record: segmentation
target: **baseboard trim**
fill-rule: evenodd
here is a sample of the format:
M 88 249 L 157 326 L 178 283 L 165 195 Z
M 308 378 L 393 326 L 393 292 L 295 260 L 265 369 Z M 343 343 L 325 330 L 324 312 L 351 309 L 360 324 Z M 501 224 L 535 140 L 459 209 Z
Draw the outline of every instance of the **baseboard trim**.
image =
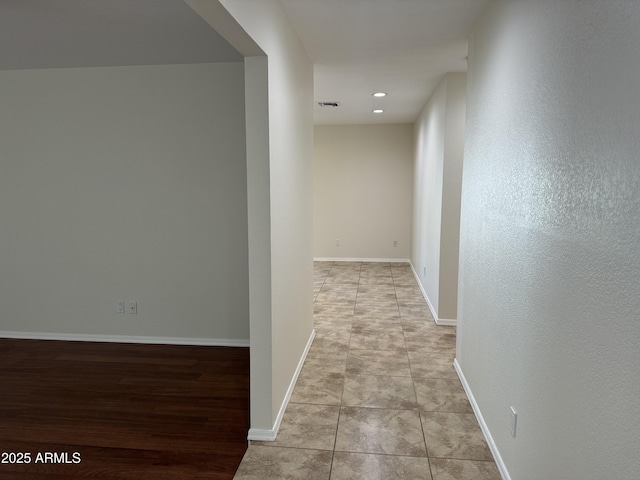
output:
M 442 326 L 457 326 L 457 323 L 456 319 L 444 319 L 436 318 L 435 321 L 437 325 Z
M 313 261 L 325 261 L 356 262 L 387 263 L 391 262 L 396 263 L 410 263 L 410 259 L 396 258 L 349 258 L 327 257 L 314 257 Z
M 454 367 L 462 384 L 484 436 L 490 449 L 503 480 L 511 480 L 511 478 L 506 467 L 497 446 L 485 421 L 479 407 L 458 361 L 456 357 L 454 360 Z
M 43 340 L 76 341 L 93 342 L 118 343 L 159 344 L 203 346 L 236 347 L 249 347 L 249 339 L 240 339 L 191 338 L 183 337 L 158 337 L 136 336 L 128 336 L 85 334 L 63 334 L 43 332 L 26 332 L 0 331 L 0 338 Z
M 250 428 L 248 432 L 247 438 L 250 445 L 251 441 L 275 441 L 276 435 L 273 429 L 266 429 Z
M 435 309 L 432 304 L 428 296 L 421 283 L 418 275 L 411 261 L 409 261 L 410 266 L 417 283 L 429 308 L 434 319 L 436 324 L 440 326 L 457 326 L 457 319 L 440 319 L 437 314 Z
M 280 408 L 272 429 L 264 429 L 250 428 L 248 434 L 247 438 L 249 442 L 254 441 L 275 441 L 285 412 L 296 384 L 298 378 L 315 337 L 315 329 L 312 331 L 295 371 Z

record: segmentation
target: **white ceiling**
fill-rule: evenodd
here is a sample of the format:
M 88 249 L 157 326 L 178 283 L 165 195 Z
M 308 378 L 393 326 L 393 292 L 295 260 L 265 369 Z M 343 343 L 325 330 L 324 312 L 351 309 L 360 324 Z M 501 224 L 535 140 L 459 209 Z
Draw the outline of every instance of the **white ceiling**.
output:
M 322 124 L 410 123 L 414 121 L 445 72 L 466 71 L 467 38 L 475 22 L 490 0 L 280 0 L 314 64 L 315 101 L 339 101 L 339 108 L 315 106 L 315 123 Z M 239 61 L 243 58 L 182 0 L 0 0 L 0 69 L 11 69 L 176 64 Z M 370 95 L 376 91 L 388 92 L 387 97 L 378 100 Z M 384 114 L 372 114 L 373 108 L 384 108 Z
M 17 69 L 113 66 L 207 63 L 241 61 L 242 57 L 199 16 L 181 0 L 0 0 L 0 70 Z
M 475 22 L 490 0 L 280 0 L 314 64 L 315 101 L 337 101 L 341 105 L 336 108 L 315 106 L 315 124 L 329 124 L 408 123 L 413 122 L 445 73 L 466 71 L 467 39 Z M 389 93 L 387 97 L 377 100 L 371 94 L 378 91 Z M 373 108 L 384 108 L 384 114 L 372 114 Z

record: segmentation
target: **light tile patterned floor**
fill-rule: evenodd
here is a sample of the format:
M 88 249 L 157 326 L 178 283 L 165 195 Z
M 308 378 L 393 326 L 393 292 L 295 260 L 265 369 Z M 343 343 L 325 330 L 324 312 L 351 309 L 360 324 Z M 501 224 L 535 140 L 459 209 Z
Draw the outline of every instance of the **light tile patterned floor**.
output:
M 500 480 L 500 476 L 452 364 L 455 354 L 455 328 L 436 326 L 409 265 L 401 263 L 315 262 L 314 317 L 316 336 L 298 380 L 275 442 L 252 442 L 234 478 L 238 480 L 296 479 L 313 480 L 375 480 L 404 479 L 437 480 Z

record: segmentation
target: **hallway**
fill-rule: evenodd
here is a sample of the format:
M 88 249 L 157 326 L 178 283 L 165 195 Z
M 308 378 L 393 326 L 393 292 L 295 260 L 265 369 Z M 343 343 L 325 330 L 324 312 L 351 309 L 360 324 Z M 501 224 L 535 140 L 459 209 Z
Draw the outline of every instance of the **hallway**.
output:
M 235 477 L 240 480 L 259 479 L 352 480 L 356 479 L 499 480 L 500 476 L 452 364 L 455 354 L 455 327 L 436 326 L 408 263 L 314 262 L 314 319 L 316 336 L 294 390 L 275 442 L 252 442 Z

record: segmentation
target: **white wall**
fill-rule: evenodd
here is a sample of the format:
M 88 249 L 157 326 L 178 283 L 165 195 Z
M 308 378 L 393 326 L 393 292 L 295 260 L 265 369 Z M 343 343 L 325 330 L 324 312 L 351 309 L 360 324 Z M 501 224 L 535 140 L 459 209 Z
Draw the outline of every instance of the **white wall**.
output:
M 416 121 L 414 127 L 413 220 L 411 261 L 435 317 L 439 323 L 454 324 L 457 316 L 458 248 L 465 119 L 466 73 L 448 73 L 434 92 Z
M 188 4 L 198 12 L 244 55 L 259 55 L 241 47 L 243 32 L 221 24 L 229 22 L 220 6 L 226 10 L 266 56 L 268 66 L 257 56 L 244 61 L 260 79 L 268 84 L 268 125 L 263 125 L 257 120 L 248 124 L 247 141 L 252 137 L 249 179 L 250 218 L 254 219 L 250 231 L 250 250 L 259 248 L 257 240 L 262 235 L 270 237 L 270 259 L 251 255 L 252 305 L 269 305 L 266 293 L 270 298 L 270 312 L 259 312 L 252 307 L 251 318 L 251 427 L 248 438 L 267 439 L 277 432 L 296 373 L 313 333 L 312 293 L 313 289 L 312 236 L 313 67 L 280 2 L 275 0 L 188 0 Z M 264 126 L 268 127 L 268 169 L 261 178 L 260 153 L 252 148 L 262 141 Z M 264 100 L 260 86 L 251 78 L 253 100 Z M 268 206 L 267 221 L 257 224 L 261 205 Z M 263 113 L 262 104 L 256 113 L 256 119 Z M 247 105 L 248 112 L 254 105 Z
M 391 125 L 353 125 L 315 126 L 314 134 L 314 257 L 326 258 L 408 259 L 410 251 L 413 137 L 412 124 L 395 124 Z M 336 246 L 336 239 L 340 239 L 340 246 Z M 397 241 L 397 247 L 393 247 L 393 241 Z
M 0 217 L 0 331 L 38 334 L 123 336 L 135 340 L 144 337 L 208 340 L 221 339 L 246 345 L 249 336 L 247 258 L 247 227 L 243 65 L 239 63 L 219 64 L 0 71 Z M 138 301 L 138 315 L 117 314 L 117 300 Z
M 640 315 L 640 134 L 640 98 L 637 87 L 640 76 L 640 6 L 637 2 L 568 0 L 562 2 L 496 1 L 481 19 L 470 41 L 468 81 L 467 132 L 463 185 L 457 361 L 511 478 L 519 480 L 538 479 L 588 480 L 640 478 Z M 509 405 L 519 412 L 516 439 L 509 433 Z

